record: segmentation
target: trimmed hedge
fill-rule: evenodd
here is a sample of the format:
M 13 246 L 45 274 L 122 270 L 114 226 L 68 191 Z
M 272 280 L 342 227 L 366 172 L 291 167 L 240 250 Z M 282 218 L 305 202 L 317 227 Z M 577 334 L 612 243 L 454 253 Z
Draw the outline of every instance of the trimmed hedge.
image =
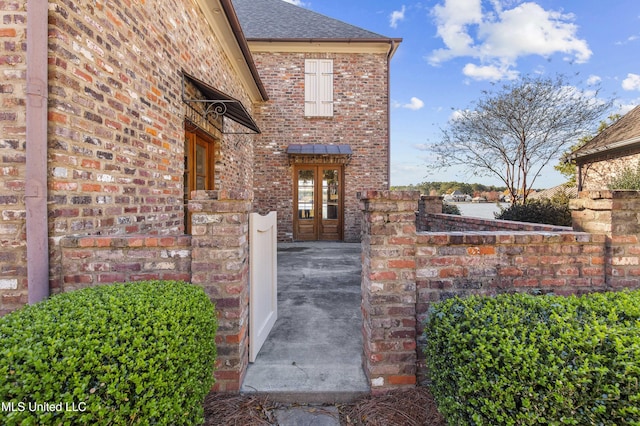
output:
M 213 368 L 216 355 L 215 337 L 217 326 L 214 306 L 201 288 L 184 282 L 166 281 L 150 281 L 100 286 L 57 295 L 41 303 L 23 308 L 0 319 L 0 403 L 0 425 L 115 424 L 195 424 L 204 422 L 203 399 L 213 386 Z
M 515 203 L 495 214 L 494 215 L 496 219 L 505 220 L 561 226 L 572 226 L 572 221 L 571 212 L 568 206 L 568 202 L 565 203 L 557 202 L 547 199 L 542 199 L 538 200 L 528 200 L 525 204 Z
M 460 208 L 456 205 L 443 202 L 442 209 L 442 213 L 445 214 L 457 215 L 461 215 Z
M 582 297 L 536 296 L 518 294 L 498 296 L 494 298 L 473 296 L 466 299 L 455 298 L 433 305 L 425 329 L 427 341 L 425 352 L 434 394 L 440 410 L 450 425 L 640 425 L 640 291 L 630 292 L 594 294 Z

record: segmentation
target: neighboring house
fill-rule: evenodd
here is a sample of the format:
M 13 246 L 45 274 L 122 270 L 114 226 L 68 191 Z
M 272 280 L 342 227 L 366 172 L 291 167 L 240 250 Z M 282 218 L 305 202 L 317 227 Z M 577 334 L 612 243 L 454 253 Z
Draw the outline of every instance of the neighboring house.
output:
M 310 30 L 316 22 L 335 35 L 311 41 L 308 34 L 266 34 L 278 38 L 265 40 L 248 25 L 241 27 L 232 0 L 162 0 L 143 2 L 70 2 L 66 0 L 19 0 L 0 3 L 4 19 L 0 27 L 0 148 L 0 315 L 49 294 L 92 283 L 67 282 L 61 256 L 69 237 L 167 236 L 179 237 L 190 233 L 191 220 L 186 205 L 193 191 L 216 189 L 248 197 L 258 211 L 279 210 L 281 238 L 359 240 L 356 190 L 387 188 L 389 171 L 388 62 L 399 42 L 340 23 L 283 2 L 239 1 L 235 4 L 244 20 L 253 7 L 269 26 L 295 21 Z M 124 267 L 125 251 L 114 249 L 106 263 L 92 262 L 87 268 L 117 268 L 121 256 Z M 103 282 L 120 274 L 104 274 Z M 82 269 L 71 275 L 82 277 Z
M 472 201 L 472 197 L 470 195 L 462 193 L 461 191 L 457 190 L 456 190 L 449 194 L 445 195 L 443 198 L 444 201 L 449 202 L 468 202 Z
M 547 189 L 530 193 L 527 198 L 529 200 L 539 200 L 546 199 L 551 200 L 557 197 L 561 197 L 570 199 L 577 198 L 577 186 L 567 186 L 567 184 L 561 184 Z
M 254 183 L 254 206 L 259 212 L 277 211 L 280 240 L 333 240 L 360 241 L 360 233 L 358 192 L 367 189 L 389 189 L 389 62 L 401 40 L 388 38 L 279 0 L 232 0 L 261 78 L 270 100 L 256 109 L 255 114 L 262 133 L 255 138 Z
M 611 181 L 619 172 L 627 167 L 636 168 L 640 161 L 640 106 L 637 106 L 617 121 L 608 127 L 583 146 L 572 153 L 571 158 L 575 160 L 577 167 L 578 191 L 606 189 Z

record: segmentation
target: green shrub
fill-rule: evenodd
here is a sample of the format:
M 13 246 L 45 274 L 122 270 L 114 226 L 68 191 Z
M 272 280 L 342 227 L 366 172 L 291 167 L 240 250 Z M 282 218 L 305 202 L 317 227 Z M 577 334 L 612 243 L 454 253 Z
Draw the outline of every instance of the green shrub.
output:
M 457 215 L 461 215 L 461 213 L 458 206 L 444 202 L 443 201 L 442 209 L 442 213 L 445 214 Z
M 567 203 L 554 202 L 548 199 L 541 199 L 539 200 L 529 200 L 524 204 L 516 203 L 494 215 L 498 219 L 561 226 L 572 226 L 571 212 Z
M 608 183 L 608 188 L 612 190 L 640 190 L 640 162 L 635 167 L 627 166 L 622 169 L 617 175 L 617 176 L 611 179 L 609 185 Z
M 440 410 L 450 425 L 640 425 L 640 292 L 596 294 L 582 297 L 503 295 L 493 298 L 486 297 L 454 298 L 434 305 L 430 312 L 425 329 L 427 344 L 425 352 L 432 383 L 432 390 Z
M 0 425 L 110 424 L 196 424 L 204 421 L 203 402 L 213 383 L 213 367 L 216 356 L 215 337 L 217 324 L 213 305 L 201 288 L 187 283 L 170 281 L 155 281 L 100 286 L 57 295 L 41 303 L 23 308 L 0 319 L 0 401 L 3 405 L 0 414 Z

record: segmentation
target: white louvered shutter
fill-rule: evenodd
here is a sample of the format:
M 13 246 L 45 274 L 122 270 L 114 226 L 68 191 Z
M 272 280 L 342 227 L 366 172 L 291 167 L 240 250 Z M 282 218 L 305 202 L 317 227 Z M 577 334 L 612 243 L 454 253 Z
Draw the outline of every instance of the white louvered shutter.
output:
M 323 116 L 328 117 L 333 116 L 333 60 L 310 59 L 305 61 L 305 116 Z

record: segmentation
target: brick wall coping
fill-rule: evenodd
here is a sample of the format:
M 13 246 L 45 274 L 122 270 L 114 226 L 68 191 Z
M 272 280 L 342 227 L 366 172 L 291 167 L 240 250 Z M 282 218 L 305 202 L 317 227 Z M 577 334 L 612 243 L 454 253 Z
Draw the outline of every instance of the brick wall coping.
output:
M 431 245 L 472 244 L 476 245 L 485 244 L 521 244 L 544 243 L 554 243 L 559 242 L 568 243 L 579 242 L 577 243 L 604 242 L 605 238 L 604 235 L 590 234 L 591 233 L 570 231 L 560 232 L 542 232 L 520 231 L 453 231 L 449 232 L 417 232 L 417 244 L 426 245 Z
M 599 199 L 626 198 L 636 198 L 640 197 L 640 191 L 636 190 L 590 190 L 588 191 L 581 191 L 578 195 L 578 199 L 582 198 Z
M 358 198 L 361 200 L 372 200 L 381 199 L 395 201 L 401 201 L 414 200 L 416 201 L 420 199 L 420 191 L 404 190 L 400 191 L 390 190 L 366 190 L 358 193 Z
M 142 234 L 138 235 L 133 234 L 124 236 L 73 236 L 63 237 L 60 242 L 61 247 L 70 248 L 106 247 L 119 248 L 163 247 L 191 247 L 191 236 L 187 235 L 165 236 L 151 236 Z
M 250 201 L 252 198 L 250 191 L 244 190 L 226 190 L 206 190 L 192 191 L 191 196 L 191 200 L 217 200 L 240 201 Z
M 457 224 L 456 228 L 463 229 L 468 225 L 498 230 L 513 231 L 540 232 L 571 232 L 573 228 L 569 227 L 549 225 L 514 221 L 494 219 L 486 219 L 474 217 L 446 214 L 442 213 L 426 213 L 427 218 L 431 217 L 436 218 L 440 221 L 453 224 Z

